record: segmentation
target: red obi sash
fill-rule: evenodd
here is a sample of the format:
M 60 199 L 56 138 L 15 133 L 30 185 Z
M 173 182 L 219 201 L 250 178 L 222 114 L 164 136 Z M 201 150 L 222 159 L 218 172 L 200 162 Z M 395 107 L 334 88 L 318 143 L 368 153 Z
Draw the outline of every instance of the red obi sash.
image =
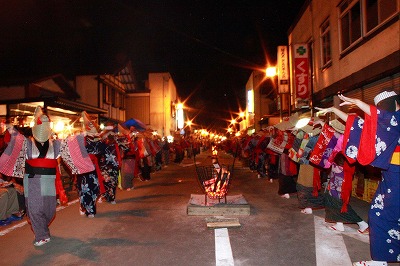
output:
M 35 159 L 26 160 L 26 163 L 33 167 L 48 168 L 56 168 L 58 165 L 57 159 L 56 159 L 39 158 Z

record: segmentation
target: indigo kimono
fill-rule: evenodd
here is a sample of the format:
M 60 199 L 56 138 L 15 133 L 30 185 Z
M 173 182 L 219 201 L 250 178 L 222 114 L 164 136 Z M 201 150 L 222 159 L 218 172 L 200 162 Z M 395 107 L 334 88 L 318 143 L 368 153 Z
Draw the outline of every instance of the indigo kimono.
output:
M 360 138 L 360 146 L 363 141 L 371 142 L 371 139 L 376 139 L 372 148 L 375 150 L 375 157 L 370 164 L 371 165 L 382 169 L 382 179 L 373 198 L 369 212 L 370 239 L 371 253 L 372 260 L 393 262 L 400 261 L 400 123 L 400 111 L 392 112 L 384 111 L 371 107 L 371 113 L 377 116 L 376 121 L 372 121 L 376 130 L 376 134 L 367 138 Z M 351 126 L 348 143 L 353 145 L 359 141 L 354 139 L 360 133 L 352 134 L 352 131 L 358 132 L 367 128 L 363 121 L 356 119 Z M 357 149 L 352 149 L 354 157 L 358 160 L 363 154 L 359 151 L 357 155 Z

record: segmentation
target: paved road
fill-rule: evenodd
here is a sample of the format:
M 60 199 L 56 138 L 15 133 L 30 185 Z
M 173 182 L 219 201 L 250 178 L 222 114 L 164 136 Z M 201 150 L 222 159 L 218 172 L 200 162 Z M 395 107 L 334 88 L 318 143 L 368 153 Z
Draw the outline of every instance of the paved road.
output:
M 249 169 L 241 167 L 241 161 L 236 161 L 235 168 L 230 189 L 230 195 L 243 195 L 251 207 L 251 214 L 247 216 L 238 216 L 241 227 L 228 229 L 223 232 L 206 228 L 205 216 L 187 216 L 187 207 L 191 194 L 201 194 L 200 189 L 197 183 L 195 170 L 192 159 L 185 159 L 182 165 L 172 164 L 153 174 L 151 180 L 147 182 L 135 181 L 135 189 L 131 191 L 117 191 L 117 205 L 102 203 L 98 205 L 98 213 L 93 220 L 80 216 L 76 199 L 67 207 L 58 210 L 56 217 L 50 228 L 52 236 L 51 242 L 41 247 L 33 247 L 33 234 L 25 220 L 0 229 L 0 265 L 275 265 L 351 265 L 351 261 L 361 260 L 369 258 L 369 250 L 368 237 L 356 233 L 356 226 L 350 224 L 346 229 L 346 233 L 333 232 L 326 227 L 323 210 L 315 211 L 313 215 L 300 214 L 297 198 L 283 199 L 277 194 L 278 182 L 269 183 L 267 179 L 259 179 Z M 351 204 L 361 217 L 366 218 L 369 204 L 352 197 Z M 196 158 L 201 165 L 211 164 L 210 154 L 203 153 Z M 233 160 L 231 156 L 220 153 L 220 161 L 231 164 Z M 220 259 L 231 251 L 233 261 Z M 222 247 L 231 247 L 227 251 L 221 250 L 221 243 L 225 243 Z M 229 242 L 218 242 L 222 239 Z

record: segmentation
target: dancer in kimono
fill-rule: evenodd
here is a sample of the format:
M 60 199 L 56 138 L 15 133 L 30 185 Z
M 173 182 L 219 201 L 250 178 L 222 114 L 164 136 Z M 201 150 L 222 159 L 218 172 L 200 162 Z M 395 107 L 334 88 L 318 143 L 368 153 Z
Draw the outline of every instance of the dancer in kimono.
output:
M 28 219 L 35 236 L 34 243 L 35 246 L 42 246 L 50 241 L 50 235 L 49 226 L 53 219 L 56 211 L 56 191 L 55 182 L 58 163 L 57 159 L 60 155 L 73 174 L 80 174 L 95 170 L 86 151 L 80 147 L 84 145 L 82 136 L 71 137 L 65 140 L 53 140 L 49 117 L 43 113 L 41 108 L 37 106 L 34 116 L 34 125 L 32 128 L 33 137 L 27 138 L 18 132 L 12 125 L 8 125 L 7 128 L 11 135 L 11 139 L 6 149 L 0 158 L 0 172 L 8 176 L 23 178 L 24 187 L 25 201 Z
M 97 198 L 100 194 L 105 192 L 104 183 L 103 184 L 104 179 L 101 173 L 99 162 L 99 157 L 105 152 L 105 144 L 101 141 L 101 137 L 99 134 L 97 123 L 91 121 L 89 115 L 85 111 L 82 112 L 85 146 L 84 146 L 91 160 L 94 167 L 93 171 L 86 173 L 77 175 L 77 184 L 80 201 L 80 215 L 85 215 L 89 218 L 94 218 L 96 214 L 96 204 Z
M 343 101 L 340 105 L 347 105 L 354 104 L 360 108 L 365 114 L 364 119 L 345 113 L 334 107 L 326 108 L 315 108 L 323 113 L 333 112 L 343 120 L 346 121 L 345 140 L 343 144 L 344 154 L 351 160 L 356 160 L 363 165 L 371 165 L 382 169 L 382 179 L 378 186 L 369 211 L 370 244 L 370 248 L 372 260 L 352 263 L 356 266 L 365 265 L 373 266 L 376 265 L 387 265 L 387 262 L 400 262 L 400 231 L 399 227 L 400 215 L 400 98 L 394 91 L 384 91 L 376 96 L 374 99 L 375 106 L 371 106 L 358 99 L 354 99 L 339 95 L 339 98 Z M 375 142 L 370 140 L 375 138 Z
M 107 126 L 106 128 L 107 132 L 103 136 L 103 142 L 105 145 L 105 149 L 103 154 L 100 159 L 100 167 L 102 175 L 104 178 L 104 183 L 105 191 L 100 198 L 99 201 L 100 203 L 103 199 L 112 204 L 116 204 L 116 189 L 118 182 L 118 177 L 120 168 L 122 163 L 121 160 L 120 149 L 116 139 L 118 137 L 111 131 L 113 128 L 113 126 Z
M 342 198 L 344 194 L 343 187 L 345 179 L 346 171 L 355 173 L 353 171 L 349 171 L 348 165 L 344 165 L 347 163 L 345 158 L 342 153 L 337 153 L 331 165 L 331 170 L 329 174 L 328 181 L 328 185 L 325 194 L 325 221 L 331 223 L 336 223 L 328 228 L 341 232 L 345 231 L 344 227 L 344 223 L 349 224 L 356 224 L 359 226 L 358 233 L 363 234 L 368 234 L 369 232 L 368 224 L 361 218 L 349 204 L 346 204 L 346 211 L 342 211 L 344 202 Z
M 122 189 L 127 189 L 125 190 L 130 191 L 134 189 L 134 178 L 138 175 L 139 171 L 138 164 L 138 147 L 136 142 L 134 141 L 135 137 L 135 129 L 132 125 L 129 130 L 130 131 L 126 131 L 123 127 L 119 125 L 119 130 L 123 135 L 124 141 L 117 141 L 122 145 L 120 145 L 122 153 L 121 154 L 122 159 L 121 176 L 121 185 Z

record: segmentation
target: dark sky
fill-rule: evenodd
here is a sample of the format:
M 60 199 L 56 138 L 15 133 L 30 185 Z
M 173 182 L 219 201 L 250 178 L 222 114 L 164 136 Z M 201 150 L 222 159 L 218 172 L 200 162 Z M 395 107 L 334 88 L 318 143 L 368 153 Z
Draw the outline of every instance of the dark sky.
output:
M 238 104 L 244 105 L 244 88 L 252 70 L 264 68 L 268 62 L 275 63 L 277 45 L 287 45 L 287 32 L 305 0 L 210 1 L 200 0 L 173 1 L 85 0 L 72 1 L 68 0 L 40 1 L 0 1 L 0 80 L 24 77 L 44 76 L 61 72 L 68 77 L 77 74 L 92 74 L 113 71 L 130 59 L 139 79 L 144 80 L 148 72 L 170 72 L 180 95 L 194 111 L 191 116 L 198 114 L 195 122 L 213 127 L 230 118 L 229 111 L 238 112 Z

